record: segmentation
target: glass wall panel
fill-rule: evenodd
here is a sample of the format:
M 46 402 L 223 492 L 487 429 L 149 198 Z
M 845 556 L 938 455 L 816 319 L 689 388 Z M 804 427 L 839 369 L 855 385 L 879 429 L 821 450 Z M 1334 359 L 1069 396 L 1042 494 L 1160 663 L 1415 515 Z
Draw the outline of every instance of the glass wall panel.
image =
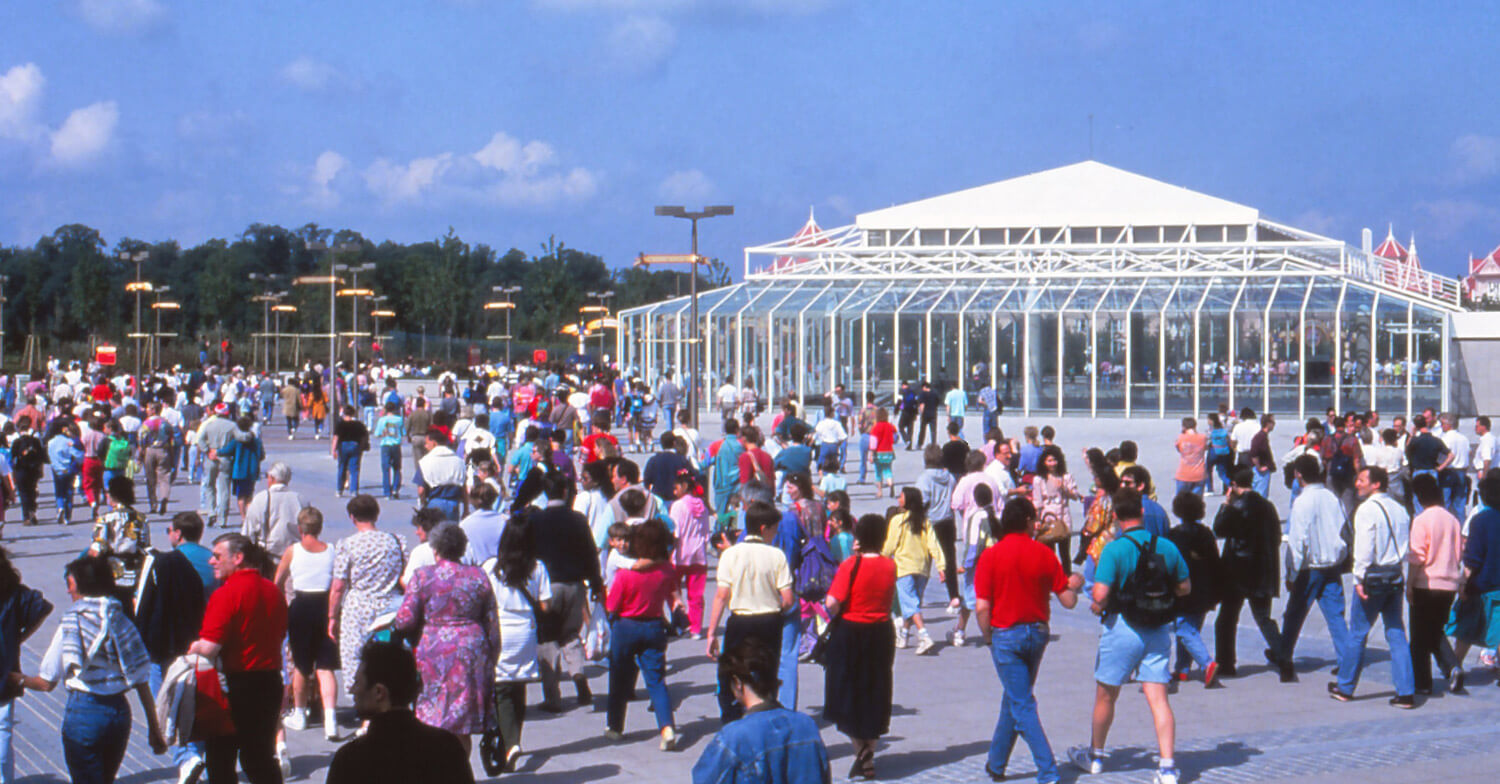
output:
M 1279 290 L 1276 278 L 1247 278 L 1232 320 L 1234 330 L 1235 366 L 1232 371 L 1234 375 L 1236 404 L 1241 408 L 1248 406 L 1259 413 L 1264 407 L 1268 380 L 1266 349 L 1266 317 L 1267 305 Z
M 1122 281 L 1108 291 L 1099 306 L 1091 315 L 1091 327 L 1093 331 L 1093 364 L 1089 367 L 1098 378 L 1089 380 L 1097 386 L 1096 405 L 1099 413 L 1117 413 L 1125 411 L 1125 372 L 1127 332 L 1130 310 L 1143 286 L 1140 281 Z
M 1220 406 L 1229 404 L 1229 362 L 1232 327 L 1230 316 L 1232 308 L 1245 282 L 1242 278 L 1213 278 L 1199 312 L 1197 337 L 1199 357 L 1200 406 L 1208 410 L 1217 410 Z
M 1342 353 L 1339 371 L 1341 375 L 1339 409 L 1341 413 L 1369 410 L 1372 406 L 1370 394 L 1370 380 L 1372 312 L 1375 303 L 1373 293 L 1360 287 L 1350 286 L 1347 290 L 1341 312 Z
M 1285 278 L 1282 282 L 1271 305 L 1269 322 L 1270 352 L 1269 370 L 1270 380 L 1270 411 L 1295 415 L 1299 410 L 1299 384 L 1301 376 L 1300 315 L 1303 302 L 1309 295 L 1306 278 Z
M 1376 409 L 1384 413 L 1382 420 L 1388 422 L 1393 414 L 1407 414 L 1407 373 L 1409 356 L 1408 351 L 1410 340 L 1409 304 L 1390 296 L 1382 296 L 1378 302 L 1375 347 Z
M 1111 281 L 1085 280 L 1074 290 L 1061 315 L 1063 323 L 1062 371 L 1063 406 L 1065 410 L 1090 412 L 1092 403 L 1091 367 L 1093 363 L 1091 334 L 1092 312 L 1106 297 L 1112 285 Z
M 1177 293 L 1167 309 L 1163 329 L 1166 359 L 1166 410 L 1170 413 L 1195 414 L 1193 390 L 1195 371 L 1194 358 L 1195 331 L 1194 326 L 1194 314 L 1211 279 L 1195 278 L 1184 280 L 1180 285 Z
M 1443 323 L 1446 317 L 1442 313 L 1422 306 L 1414 307 L 1414 332 L 1415 364 L 1413 372 L 1413 407 L 1417 412 L 1429 407 L 1441 412 L 1443 408 L 1441 393 Z
M 1315 282 L 1306 309 L 1304 361 L 1306 383 L 1304 396 L 1307 416 L 1323 416 L 1327 409 L 1334 406 L 1334 384 L 1336 340 L 1336 313 L 1339 307 L 1342 282 L 1337 280 L 1320 280 Z
M 1173 295 L 1172 281 L 1154 280 L 1147 282 L 1130 315 L 1131 345 L 1130 363 L 1131 407 L 1133 415 L 1146 416 L 1156 413 L 1160 405 L 1161 355 L 1163 335 L 1161 312 L 1168 305 Z

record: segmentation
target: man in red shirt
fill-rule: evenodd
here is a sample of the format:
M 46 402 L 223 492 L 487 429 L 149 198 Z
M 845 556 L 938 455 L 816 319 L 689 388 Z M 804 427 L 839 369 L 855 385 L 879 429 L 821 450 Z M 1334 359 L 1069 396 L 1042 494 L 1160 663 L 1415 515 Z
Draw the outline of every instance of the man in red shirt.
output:
M 738 457 L 739 477 L 741 489 L 751 481 L 757 481 L 766 486 L 775 488 L 775 472 L 772 459 L 761 447 L 764 442 L 760 429 L 753 425 L 742 427 L 740 434 L 741 440 L 745 451 Z
M 605 457 L 617 457 L 620 453 L 618 440 L 608 432 L 610 419 L 608 412 L 595 410 L 591 418 L 591 433 L 582 440 L 583 457 L 583 463 L 590 463 Z
M 251 784 L 282 784 L 283 775 L 275 753 L 275 741 L 283 692 L 281 649 L 287 628 L 287 605 L 280 590 L 258 570 L 267 555 L 250 540 L 239 533 L 226 533 L 215 540 L 210 563 L 220 584 L 207 603 L 199 639 L 189 651 L 218 661 L 219 670 L 224 674 L 231 717 L 236 729 L 235 735 L 207 739 L 207 768 L 210 784 L 231 784 L 236 781 L 236 757 Z
M 985 644 L 991 648 L 993 660 L 1002 685 L 1003 698 L 986 765 L 992 780 L 1001 781 L 1017 734 L 1023 737 L 1032 751 L 1039 783 L 1058 781 L 1060 774 L 1040 720 L 1033 688 L 1049 635 L 1050 595 L 1055 594 L 1064 608 L 1074 608 L 1083 579 L 1079 573 L 1066 578 L 1053 549 L 1034 540 L 1038 519 L 1035 508 L 1028 499 L 1016 498 L 1007 503 L 999 520 L 998 541 L 984 550 L 977 561 L 974 583 L 976 616 Z

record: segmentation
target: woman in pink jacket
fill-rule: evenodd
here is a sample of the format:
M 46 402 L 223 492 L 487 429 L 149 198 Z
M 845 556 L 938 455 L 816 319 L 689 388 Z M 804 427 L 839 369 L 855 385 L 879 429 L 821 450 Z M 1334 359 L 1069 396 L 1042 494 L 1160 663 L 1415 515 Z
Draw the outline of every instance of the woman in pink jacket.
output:
M 1445 678 L 1450 678 L 1450 693 L 1463 693 L 1460 664 L 1443 630 L 1463 576 L 1462 556 L 1464 548 L 1460 522 L 1445 508 L 1441 491 L 1435 478 L 1423 473 L 1413 478 L 1413 492 L 1422 510 L 1411 522 L 1409 560 L 1411 647 L 1416 692 L 1430 696 L 1433 687 L 1431 661 L 1435 658 Z M 1455 673 L 1460 673 L 1460 679 L 1453 679 Z
M 692 638 L 696 640 L 703 638 L 703 614 L 707 565 L 706 551 L 712 528 L 712 516 L 702 498 L 703 491 L 691 469 L 681 468 L 674 481 L 675 499 L 668 512 L 673 522 L 676 544 L 672 554 L 672 564 L 676 569 L 685 592 Z

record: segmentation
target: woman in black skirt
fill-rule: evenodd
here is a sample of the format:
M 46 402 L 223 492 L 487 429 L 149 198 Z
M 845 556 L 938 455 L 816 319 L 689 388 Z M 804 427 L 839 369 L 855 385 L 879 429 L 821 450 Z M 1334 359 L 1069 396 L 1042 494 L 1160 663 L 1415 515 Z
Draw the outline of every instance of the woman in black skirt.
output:
M 828 641 L 824 718 L 852 740 L 856 753 L 849 778 L 874 778 L 874 752 L 879 738 L 888 732 L 892 707 L 892 690 L 895 632 L 890 613 L 895 593 L 896 562 L 880 554 L 887 533 L 887 522 L 883 516 L 871 514 L 861 517 L 854 526 L 855 553 L 841 564 L 830 587 L 826 601 L 830 614 L 840 614 Z

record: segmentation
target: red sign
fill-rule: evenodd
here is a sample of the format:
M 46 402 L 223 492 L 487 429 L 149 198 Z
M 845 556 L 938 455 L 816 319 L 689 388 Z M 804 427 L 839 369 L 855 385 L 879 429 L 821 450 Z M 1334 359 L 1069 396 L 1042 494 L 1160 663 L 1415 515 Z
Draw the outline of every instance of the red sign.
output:
M 548 361 L 548 352 L 544 349 L 538 349 L 533 351 L 533 359 L 532 364 L 537 367 L 544 366 Z
M 115 346 L 102 344 L 96 347 L 96 362 L 101 365 L 108 366 L 112 366 L 116 364 L 117 350 Z

